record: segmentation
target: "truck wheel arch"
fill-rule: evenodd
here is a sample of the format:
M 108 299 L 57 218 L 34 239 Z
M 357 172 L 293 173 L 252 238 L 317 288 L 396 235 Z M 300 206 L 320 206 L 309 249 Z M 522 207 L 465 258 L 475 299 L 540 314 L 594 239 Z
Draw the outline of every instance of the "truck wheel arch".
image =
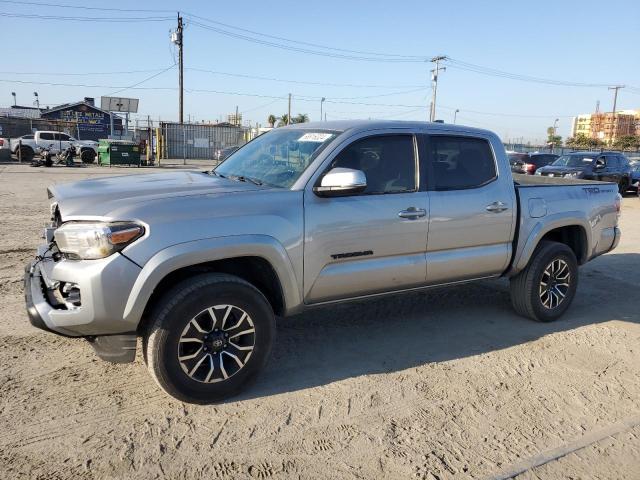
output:
M 253 284 L 268 298 L 276 315 L 283 315 L 295 312 L 301 304 L 298 282 L 291 262 L 283 246 L 272 237 L 260 235 L 224 237 L 187 242 L 169 247 L 155 254 L 143 267 L 130 293 L 124 312 L 124 321 L 136 327 L 154 298 L 187 276 L 200 273 L 213 271 L 232 274 Z
M 579 265 L 586 263 L 590 259 L 589 251 L 589 247 L 592 243 L 589 234 L 588 222 L 584 219 L 576 220 L 574 216 L 572 220 L 565 218 L 552 221 L 549 217 L 545 217 L 545 223 L 538 223 L 531 231 L 529 235 L 523 243 L 519 245 L 521 253 L 515 260 L 509 276 L 514 275 L 525 268 L 538 245 L 544 240 L 550 240 L 565 244 L 573 250 Z

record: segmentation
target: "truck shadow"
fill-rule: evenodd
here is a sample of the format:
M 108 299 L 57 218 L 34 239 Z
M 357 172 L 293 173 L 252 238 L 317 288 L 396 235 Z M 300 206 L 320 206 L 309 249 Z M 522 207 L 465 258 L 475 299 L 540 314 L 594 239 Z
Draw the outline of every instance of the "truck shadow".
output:
M 270 363 L 257 382 L 235 401 L 310 388 L 358 376 L 394 372 L 434 362 L 442 362 L 490 352 L 529 342 L 554 333 L 575 329 L 587 325 L 616 320 L 640 323 L 640 306 L 635 303 L 640 287 L 640 254 L 607 254 L 581 268 L 577 298 L 564 317 L 553 323 L 539 323 L 517 316 L 511 308 L 508 280 L 500 279 L 314 309 L 301 315 L 278 321 L 278 335 Z

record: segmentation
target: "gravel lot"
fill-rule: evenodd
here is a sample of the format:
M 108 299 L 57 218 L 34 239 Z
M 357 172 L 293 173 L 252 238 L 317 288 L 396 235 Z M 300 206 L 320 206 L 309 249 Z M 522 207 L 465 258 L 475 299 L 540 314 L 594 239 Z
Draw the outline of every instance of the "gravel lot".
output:
M 501 280 L 321 309 L 279 322 L 276 349 L 267 370 L 249 392 L 231 402 L 215 406 L 187 406 L 168 397 L 152 382 L 139 355 L 134 364 L 112 365 L 98 360 L 87 342 L 54 336 L 31 328 L 23 308 L 22 267 L 32 257 L 48 213 L 46 185 L 101 175 L 141 173 L 141 169 L 57 168 L 44 170 L 8 164 L 0 167 L 0 293 L 3 303 L 0 319 L 0 479 L 29 478 L 304 478 L 509 478 L 640 478 L 640 198 L 624 198 L 622 223 L 623 237 L 619 248 L 582 268 L 577 298 L 565 318 L 553 324 L 540 324 L 515 316 L 510 306 L 507 283 Z

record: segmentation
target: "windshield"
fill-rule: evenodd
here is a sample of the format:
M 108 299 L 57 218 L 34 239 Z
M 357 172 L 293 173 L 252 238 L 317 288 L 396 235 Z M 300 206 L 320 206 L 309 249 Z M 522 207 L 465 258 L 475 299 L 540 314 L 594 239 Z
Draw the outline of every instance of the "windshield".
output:
M 234 179 L 251 181 L 255 183 L 284 188 L 289 188 L 302 174 L 321 150 L 337 136 L 338 132 L 320 131 L 301 129 L 276 129 L 261 135 L 230 155 L 227 159 L 214 170 L 215 174 Z
M 577 167 L 582 167 L 592 162 L 596 155 L 588 155 L 563 155 L 558 158 L 552 165 L 556 166 Z

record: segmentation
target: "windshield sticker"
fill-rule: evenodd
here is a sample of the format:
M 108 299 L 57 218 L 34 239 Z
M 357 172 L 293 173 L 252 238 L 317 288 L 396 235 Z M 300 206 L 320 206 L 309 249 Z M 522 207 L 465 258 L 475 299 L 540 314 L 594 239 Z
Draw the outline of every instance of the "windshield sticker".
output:
M 330 138 L 333 135 L 329 133 L 305 133 L 305 134 L 301 136 L 298 140 L 298 142 L 323 142 Z

